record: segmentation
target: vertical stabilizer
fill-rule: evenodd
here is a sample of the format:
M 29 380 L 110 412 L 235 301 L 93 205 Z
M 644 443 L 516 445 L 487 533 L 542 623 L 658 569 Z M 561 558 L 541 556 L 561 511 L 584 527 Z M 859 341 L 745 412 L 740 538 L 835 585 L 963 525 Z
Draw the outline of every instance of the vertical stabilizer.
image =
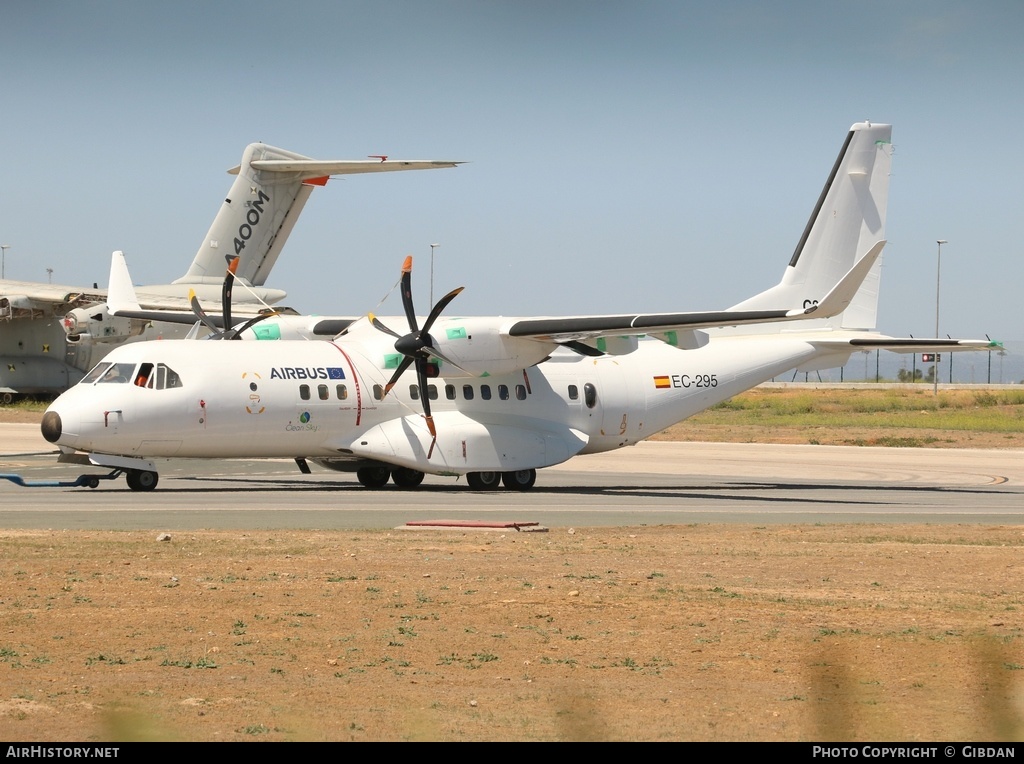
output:
M 267 159 L 307 160 L 304 156 L 263 144 L 255 143 L 246 147 L 240 166 L 229 171 L 237 176 L 187 273 L 174 283 L 198 283 L 219 284 L 223 281 L 228 260 L 237 255 L 240 259 L 236 275 L 257 286 L 264 284 L 313 187 L 305 183 L 302 173 L 273 173 L 254 169 L 253 161 Z
M 240 259 L 235 276 L 255 286 L 263 286 L 314 186 L 325 185 L 330 176 L 339 175 L 456 167 L 460 162 L 424 160 L 389 160 L 385 155 L 363 160 L 318 160 L 260 143 L 253 143 L 245 149 L 240 166 L 228 171 L 237 176 L 188 272 L 174 284 L 222 284 L 229 261 L 237 255 Z
M 786 307 L 809 307 L 821 299 L 857 261 L 885 236 L 885 222 L 892 152 L 891 125 L 862 122 L 852 126 L 829 177 L 822 191 L 780 283 L 774 287 L 734 306 L 734 311 Z M 801 329 L 822 328 L 875 329 L 881 262 L 879 258 L 849 306 L 843 313 L 827 320 L 801 322 Z M 780 331 L 774 327 L 764 327 L 766 331 Z

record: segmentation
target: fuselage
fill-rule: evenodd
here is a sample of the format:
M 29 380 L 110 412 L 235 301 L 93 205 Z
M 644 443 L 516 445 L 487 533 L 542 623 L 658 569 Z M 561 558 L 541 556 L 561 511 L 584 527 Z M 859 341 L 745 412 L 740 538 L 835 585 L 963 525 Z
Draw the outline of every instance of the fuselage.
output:
M 386 397 L 382 392 L 396 365 L 391 339 L 377 332 L 355 341 L 282 341 L 273 343 L 178 341 L 146 342 L 117 348 L 80 383 L 56 399 L 44 417 L 43 435 L 66 450 L 137 457 L 358 457 L 440 474 L 459 474 L 473 470 L 547 467 L 577 454 L 606 451 L 635 443 L 687 417 L 796 366 L 816 354 L 812 345 L 791 336 L 723 338 L 705 347 L 684 351 L 650 339 L 623 356 L 583 357 L 561 349 L 540 364 L 493 376 L 441 375 L 430 380 L 427 391 L 419 391 L 415 373 L 408 371 Z M 435 449 L 422 414 L 423 392 L 428 396 L 437 432 Z

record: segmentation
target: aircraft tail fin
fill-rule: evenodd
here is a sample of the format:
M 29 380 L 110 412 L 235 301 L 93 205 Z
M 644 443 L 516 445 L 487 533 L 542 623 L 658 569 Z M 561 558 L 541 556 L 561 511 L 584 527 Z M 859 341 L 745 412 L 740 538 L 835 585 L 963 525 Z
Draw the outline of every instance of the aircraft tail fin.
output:
M 453 167 L 459 162 L 412 160 L 389 160 L 386 156 L 360 160 L 322 161 L 260 143 L 252 143 L 245 149 L 240 165 L 227 172 L 237 176 L 215 219 L 186 274 L 174 284 L 222 284 L 227 263 L 235 256 L 241 258 L 235 275 L 256 287 L 264 284 L 314 187 L 325 184 L 332 175 Z
M 891 125 L 862 122 L 852 126 L 783 276 L 779 284 L 734 306 L 731 310 L 754 310 L 778 305 L 813 306 L 878 242 L 885 239 L 885 223 L 892 152 Z M 842 313 L 829 319 L 801 322 L 800 329 L 874 329 L 876 324 L 881 262 L 878 257 L 860 288 Z M 762 331 L 775 332 L 782 330 L 772 326 L 763 326 Z
M 112 253 L 110 273 L 108 283 L 107 308 L 110 315 L 115 315 L 120 311 L 130 310 L 137 311 L 141 310 L 123 252 L 119 250 Z

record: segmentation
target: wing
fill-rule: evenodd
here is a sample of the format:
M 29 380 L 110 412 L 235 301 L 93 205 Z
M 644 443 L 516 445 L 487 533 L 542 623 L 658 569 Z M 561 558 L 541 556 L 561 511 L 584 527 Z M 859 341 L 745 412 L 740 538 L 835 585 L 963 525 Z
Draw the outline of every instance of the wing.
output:
M 64 314 L 69 310 L 103 301 L 106 297 L 106 290 L 60 285 L 6 280 L 0 283 L 0 319 L 29 318 Z
M 507 329 L 510 336 L 562 343 L 583 341 L 625 334 L 663 334 L 717 327 L 790 321 L 812 318 L 829 318 L 842 312 L 850 303 L 885 246 L 886 241 L 878 241 L 817 304 L 806 307 L 772 310 L 728 310 L 724 311 L 545 318 L 519 320 Z

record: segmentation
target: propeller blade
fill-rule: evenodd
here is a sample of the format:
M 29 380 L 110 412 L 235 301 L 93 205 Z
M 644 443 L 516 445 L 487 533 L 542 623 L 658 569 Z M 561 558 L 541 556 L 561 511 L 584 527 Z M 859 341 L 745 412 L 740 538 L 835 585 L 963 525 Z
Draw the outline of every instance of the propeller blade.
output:
M 401 295 L 404 308 L 411 333 L 415 333 L 419 331 L 412 299 L 411 284 L 412 256 L 408 255 L 403 263 L 401 279 Z
M 225 330 L 232 325 L 231 316 L 232 291 L 235 278 L 235 272 L 239 263 L 239 259 L 236 255 L 229 263 L 227 268 L 227 272 L 222 289 L 222 308 Z
M 432 344 L 427 344 L 426 348 L 429 352 L 428 358 L 431 356 L 435 357 L 442 361 L 443 363 L 448 364 L 468 374 L 472 374 L 464 368 L 434 348 Z
M 430 408 L 430 399 L 428 385 L 427 368 L 426 370 L 427 362 L 426 358 L 418 358 L 416 362 L 416 367 L 418 382 L 420 390 L 420 397 L 423 407 L 425 420 L 429 431 L 432 437 L 432 441 L 428 451 L 428 460 L 431 458 L 433 450 L 436 444 L 437 435 Z
M 439 315 L 456 296 L 463 291 L 464 287 L 460 287 L 453 290 L 439 300 L 432 309 L 422 329 L 421 334 L 425 335 Z
M 189 303 L 194 313 L 204 325 L 208 327 L 212 332 L 220 334 L 222 328 L 217 326 L 210 317 L 203 309 L 194 291 L 195 290 L 189 289 Z
M 280 311 L 270 311 L 251 318 L 241 325 L 228 331 L 225 339 L 236 340 L 240 340 L 242 333 L 257 323 L 273 316 L 281 315 Z
M 400 363 L 392 377 L 386 385 L 384 389 L 384 396 L 386 396 L 395 385 L 401 376 L 412 364 L 414 360 L 412 357 L 406 356 Z
M 372 313 L 368 314 L 368 318 L 373 326 L 379 330 L 399 340 L 401 336 L 386 326 Z

